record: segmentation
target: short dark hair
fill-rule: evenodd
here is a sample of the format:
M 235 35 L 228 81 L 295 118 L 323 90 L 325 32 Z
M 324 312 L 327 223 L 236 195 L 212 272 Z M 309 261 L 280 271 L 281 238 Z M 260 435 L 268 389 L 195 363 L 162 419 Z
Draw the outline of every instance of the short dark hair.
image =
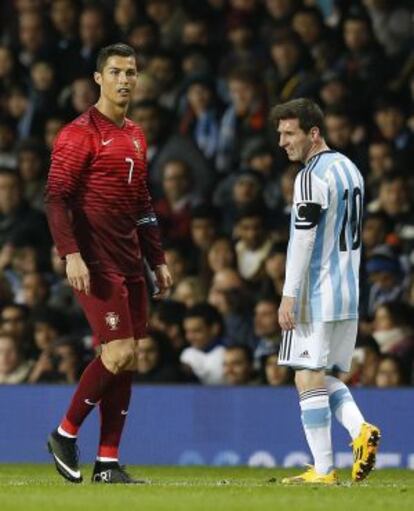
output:
M 226 347 L 226 352 L 236 351 L 240 351 L 243 352 L 245 359 L 249 362 L 247 363 L 252 364 L 254 359 L 253 352 L 253 350 L 247 345 L 239 343 L 235 343 Z
M 323 112 L 317 103 L 310 99 L 306 98 L 300 98 L 276 105 L 271 111 L 270 119 L 277 128 L 280 120 L 289 119 L 298 119 L 300 128 L 306 133 L 308 133 L 312 127 L 318 127 L 320 132 L 321 136 L 325 137 L 325 125 Z
M 186 312 L 184 316 L 184 320 L 191 318 L 201 318 L 207 326 L 211 326 L 217 323 L 220 327 L 220 335 L 223 330 L 223 319 L 220 313 L 217 308 L 213 306 L 206 302 L 204 302 L 195 305 L 189 308 Z
M 136 58 L 136 54 L 134 49 L 130 46 L 126 44 L 122 43 L 117 43 L 105 47 L 100 50 L 97 59 L 96 67 L 98 72 L 101 73 L 107 61 L 111 56 L 132 57 Z

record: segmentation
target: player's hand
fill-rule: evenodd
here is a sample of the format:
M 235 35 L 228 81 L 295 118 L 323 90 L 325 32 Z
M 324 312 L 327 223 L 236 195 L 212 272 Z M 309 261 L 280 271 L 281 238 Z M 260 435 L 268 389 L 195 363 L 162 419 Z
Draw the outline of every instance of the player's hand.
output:
M 163 264 L 156 267 L 154 271 L 155 276 L 156 280 L 156 285 L 158 290 L 153 296 L 154 298 L 159 299 L 165 297 L 167 293 L 172 286 L 173 282 L 170 272 L 166 264 Z
M 67 254 L 66 258 L 66 272 L 69 284 L 75 289 L 86 294 L 90 294 L 90 274 L 88 269 L 80 253 Z
M 279 323 L 282 330 L 288 331 L 294 329 L 295 327 L 294 309 L 295 305 L 295 298 L 291 297 L 283 296 L 279 309 L 278 318 L 279 316 Z

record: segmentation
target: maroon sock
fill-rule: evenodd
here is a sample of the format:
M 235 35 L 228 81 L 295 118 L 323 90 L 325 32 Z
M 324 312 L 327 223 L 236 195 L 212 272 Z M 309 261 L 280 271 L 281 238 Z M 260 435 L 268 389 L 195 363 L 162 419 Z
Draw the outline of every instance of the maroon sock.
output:
M 100 402 L 101 427 L 98 454 L 97 458 L 101 461 L 118 460 L 118 450 L 124 425 L 128 411 L 131 394 L 132 380 L 133 373 L 130 371 L 126 371 L 117 375 L 114 383 L 105 393 Z
M 98 357 L 89 364 L 83 373 L 76 390 L 67 413 L 60 426 L 59 430 L 70 435 L 76 435 L 79 428 L 84 420 L 94 407 L 101 399 L 108 387 L 112 385 L 117 376 L 111 372 L 104 366 L 100 357 Z

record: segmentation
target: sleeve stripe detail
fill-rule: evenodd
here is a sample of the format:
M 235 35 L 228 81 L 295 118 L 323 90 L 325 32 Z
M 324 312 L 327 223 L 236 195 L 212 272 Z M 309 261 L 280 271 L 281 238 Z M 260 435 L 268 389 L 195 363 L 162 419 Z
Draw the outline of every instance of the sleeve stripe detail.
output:
M 306 201 L 308 200 L 312 200 L 312 189 L 311 172 L 315 167 L 320 158 L 319 154 L 311 163 L 311 164 L 302 171 L 301 182 L 301 188 L 302 200 Z

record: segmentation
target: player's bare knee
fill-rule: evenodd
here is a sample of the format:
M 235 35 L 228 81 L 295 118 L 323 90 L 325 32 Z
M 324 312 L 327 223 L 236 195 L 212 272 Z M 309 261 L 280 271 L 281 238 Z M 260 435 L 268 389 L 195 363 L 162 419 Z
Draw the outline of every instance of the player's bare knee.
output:
M 130 339 L 122 339 L 113 341 L 103 346 L 101 358 L 104 364 L 110 371 L 116 374 L 126 369 L 135 363 L 135 344 L 133 338 Z

